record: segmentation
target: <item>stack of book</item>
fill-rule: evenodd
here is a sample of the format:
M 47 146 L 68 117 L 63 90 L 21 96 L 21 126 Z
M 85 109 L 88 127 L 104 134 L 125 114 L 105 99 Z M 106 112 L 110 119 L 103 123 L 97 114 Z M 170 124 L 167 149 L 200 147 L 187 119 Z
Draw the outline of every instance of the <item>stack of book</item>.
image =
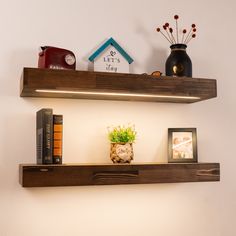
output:
M 53 110 L 50 108 L 43 108 L 36 113 L 36 135 L 37 151 L 36 149 L 37 157 L 37 164 L 62 164 L 62 140 L 63 120 L 63 116 L 61 115 L 57 115 L 53 114 Z

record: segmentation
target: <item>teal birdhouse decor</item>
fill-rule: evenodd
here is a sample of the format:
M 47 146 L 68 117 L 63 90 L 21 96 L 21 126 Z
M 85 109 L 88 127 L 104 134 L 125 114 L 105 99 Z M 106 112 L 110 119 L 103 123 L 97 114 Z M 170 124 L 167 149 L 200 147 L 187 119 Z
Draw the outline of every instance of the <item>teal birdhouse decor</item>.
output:
M 117 42 L 112 38 L 110 38 L 103 44 L 89 57 L 89 61 L 93 63 L 93 67 L 94 71 L 122 73 L 130 73 L 130 64 L 134 61 Z

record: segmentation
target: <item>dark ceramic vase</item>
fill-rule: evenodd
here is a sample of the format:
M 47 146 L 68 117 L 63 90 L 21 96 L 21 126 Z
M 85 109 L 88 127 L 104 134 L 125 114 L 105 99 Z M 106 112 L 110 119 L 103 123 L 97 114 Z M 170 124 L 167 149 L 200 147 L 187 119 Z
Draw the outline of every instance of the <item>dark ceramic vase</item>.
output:
M 192 77 L 192 63 L 190 58 L 187 54 L 186 51 L 187 45 L 185 44 L 174 44 L 170 46 L 171 50 L 171 53 L 168 58 L 167 58 L 165 67 L 166 69 L 166 75 L 169 76 L 180 76 Z

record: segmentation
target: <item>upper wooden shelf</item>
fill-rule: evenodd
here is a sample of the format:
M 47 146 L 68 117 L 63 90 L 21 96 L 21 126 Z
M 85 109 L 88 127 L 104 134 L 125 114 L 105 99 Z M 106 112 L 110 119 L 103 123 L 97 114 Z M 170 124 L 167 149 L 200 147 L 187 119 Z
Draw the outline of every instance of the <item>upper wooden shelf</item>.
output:
M 182 77 L 170 77 L 164 76 L 158 77 L 142 74 L 127 74 L 115 73 L 95 72 L 83 71 L 61 70 L 30 68 L 24 68 L 21 80 L 21 86 L 20 97 L 36 97 L 59 98 L 77 98 L 90 99 L 113 100 L 138 101 L 159 102 L 187 103 L 191 103 L 216 97 L 217 96 L 216 81 L 215 79 L 206 79 Z
M 20 165 L 20 184 L 24 187 L 37 187 L 60 186 L 70 186 L 93 185 L 106 185 L 129 184 L 139 184 L 162 183 L 198 182 L 209 181 L 220 181 L 220 163 L 147 163 L 145 164 L 74 164 L 52 165 L 45 165 L 23 164 Z

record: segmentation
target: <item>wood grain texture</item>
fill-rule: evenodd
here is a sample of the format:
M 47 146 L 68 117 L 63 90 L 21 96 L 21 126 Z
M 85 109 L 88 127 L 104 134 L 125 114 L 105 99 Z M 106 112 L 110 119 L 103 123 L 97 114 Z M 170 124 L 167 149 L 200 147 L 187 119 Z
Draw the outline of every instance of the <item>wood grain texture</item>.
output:
M 182 77 L 169 77 L 165 76 L 157 77 L 144 74 L 128 74 L 116 73 L 94 72 L 83 71 L 63 70 L 42 69 L 34 68 L 24 68 L 21 79 L 21 84 L 20 97 L 37 97 L 72 98 L 92 99 L 111 100 L 139 101 L 158 102 L 191 103 L 216 97 L 217 95 L 216 80 L 212 79 L 206 79 Z M 167 98 L 153 97 L 143 97 L 112 95 L 99 95 L 77 94 L 53 93 L 48 93 L 36 92 L 35 89 L 65 90 L 63 91 L 98 92 L 136 94 L 161 95 L 168 96 L 182 96 L 199 97 L 199 99 Z
M 29 164 L 27 165 L 21 164 L 19 168 L 20 174 L 20 184 L 24 187 L 38 187 L 61 186 L 71 186 L 94 185 L 106 185 L 129 184 L 139 184 L 162 183 L 196 182 L 211 181 L 220 181 L 220 163 L 175 163 L 157 164 L 153 163 L 151 164 L 79 164 L 47 165 L 33 165 Z

